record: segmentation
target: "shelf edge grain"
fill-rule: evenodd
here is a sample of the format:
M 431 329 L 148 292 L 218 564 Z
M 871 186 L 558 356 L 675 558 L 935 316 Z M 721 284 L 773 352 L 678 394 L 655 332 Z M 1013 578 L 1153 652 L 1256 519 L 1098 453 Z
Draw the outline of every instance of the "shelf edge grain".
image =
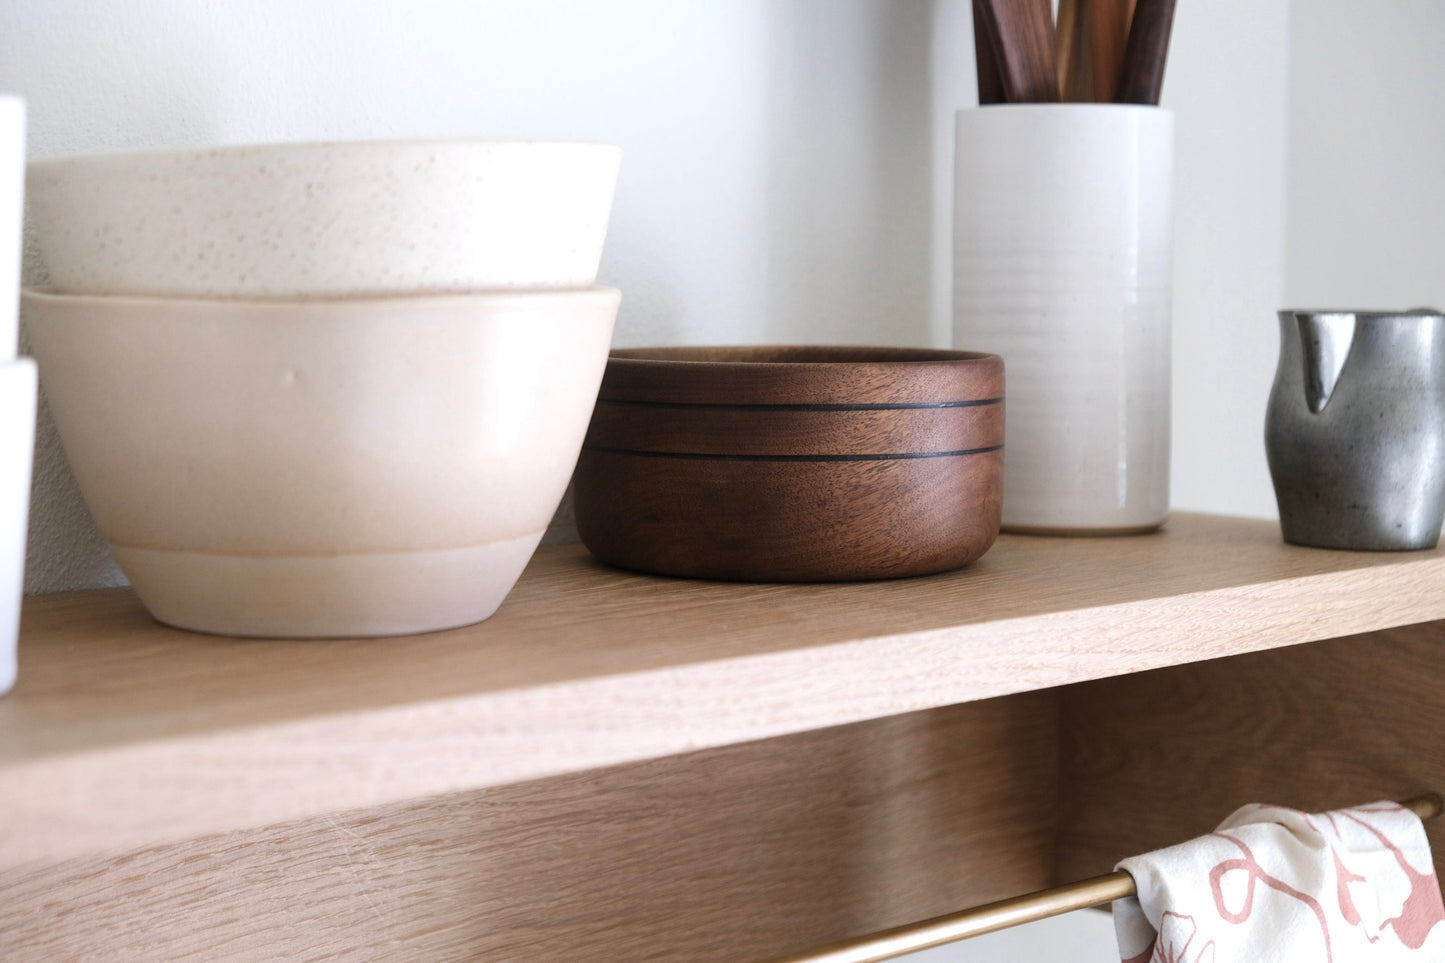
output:
M 49 863 L 455 792 L 510 784 L 1105 677 L 1445 618 L 1445 557 L 1432 553 L 1368 567 L 1065 611 L 523 687 L 106 745 L 9 761 L 0 766 L 0 867 Z

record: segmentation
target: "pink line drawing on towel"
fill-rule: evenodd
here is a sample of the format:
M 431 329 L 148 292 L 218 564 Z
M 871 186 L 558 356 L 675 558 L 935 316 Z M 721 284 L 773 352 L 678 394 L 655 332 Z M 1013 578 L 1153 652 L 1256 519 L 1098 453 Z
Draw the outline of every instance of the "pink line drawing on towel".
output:
M 1192 960 L 1187 958 L 1195 937 L 1199 935 L 1197 923 L 1192 916 L 1166 911 L 1161 918 L 1160 932 L 1156 939 L 1151 963 L 1206 963 L 1215 959 L 1215 943 L 1212 939 L 1202 946 Z M 1183 932 L 1183 924 L 1187 921 L 1189 929 Z M 1183 936 L 1183 943 L 1178 942 Z
M 1267 886 L 1307 906 L 1314 914 L 1319 924 L 1324 940 L 1326 961 L 1332 963 L 1333 959 L 1332 948 L 1326 915 L 1321 905 L 1311 897 L 1267 873 L 1244 842 L 1227 834 L 1218 832 L 1211 834 L 1235 844 L 1244 853 L 1244 857 L 1221 862 L 1210 871 L 1210 885 L 1219 917 L 1230 923 L 1241 924 L 1252 916 L 1256 881 L 1263 882 Z M 1244 905 L 1239 913 L 1232 912 L 1225 906 L 1222 889 L 1222 877 L 1228 873 L 1243 869 L 1248 875 L 1248 886 Z
M 1198 935 L 1198 926 L 1193 916 L 1166 911 L 1161 918 L 1159 931 L 1154 940 L 1144 952 L 1120 963 L 1214 963 L 1216 947 L 1215 941 L 1210 940 L 1202 946 L 1192 960 L 1188 958 L 1194 938 Z M 1183 926 L 1187 921 L 1188 930 L 1184 931 Z
M 1434 873 L 1422 874 L 1411 866 L 1400 848 L 1381 831 L 1350 811 L 1341 813 L 1372 833 L 1391 853 L 1410 884 L 1411 890 L 1401 910 L 1401 915 L 1385 922 L 1380 928 L 1391 927 L 1403 944 L 1411 949 L 1420 949 L 1435 925 L 1445 921 L 1445 908 L 1441 901 L 1439 883 Z M 1362 808 L 1356 812 L 1382 811 Z
M 1355 904 L 1349 890 L 1349 885 L 1354 882 L 1366 882 L 1366 878 L 1351 871 L 1345 866 L 1337 850 L 1330 846 L 1335 868 L 1337 884 L 1337 896 L 1342 917 L 1350 926 L 1365 929 L 1364 921 Z M 1366 932 L 1367 941 L 1374 944 L 1379 938 L 1378 934 L 1372 935 Z

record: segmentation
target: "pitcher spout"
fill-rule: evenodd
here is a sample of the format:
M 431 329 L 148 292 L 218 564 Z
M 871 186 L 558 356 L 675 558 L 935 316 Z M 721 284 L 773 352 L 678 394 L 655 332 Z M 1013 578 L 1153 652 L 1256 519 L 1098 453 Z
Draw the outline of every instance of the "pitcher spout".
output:
M 1310 412 L 1317 414 L 1323 411 L 1335 389 L 1354 340 L 1357 320 L 1354 313 L 1298 312 L 1293 313 L 1299 329 L 1306 401 Z

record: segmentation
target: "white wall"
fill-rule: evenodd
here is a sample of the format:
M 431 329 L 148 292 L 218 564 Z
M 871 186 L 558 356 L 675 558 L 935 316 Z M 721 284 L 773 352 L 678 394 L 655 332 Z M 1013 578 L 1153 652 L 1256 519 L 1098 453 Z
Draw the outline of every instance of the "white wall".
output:
M 1294 4 L 1291 14 L 1288 210 L 1288 250 L 1285 288 L 1287 301 L 1298 307 L 1406 308 L 1427 305 L 1445 308 L 1445 56 L 1445 5 L 1436 0 L 1311 0 Z
M 1111 916 L 1105 912 L 1082 911 L 1021 927 L 997 932 L 961 943 L 944 946 L 914 954 L 904 958 L 910 963 L 1120 963 Z
M 1277 356 L 1276 310 L 1281 306 L 1285 254 L 1284 193 L 1286 154 L 1288 7 L 1286 0 L 1212 0 L 1178 3 L 1162 103 L 1176 110 L 1176 214 L 1172 493 L 1175 507 L 1273 518 L 1276 509 L 1263 448 L 1264 412 Z

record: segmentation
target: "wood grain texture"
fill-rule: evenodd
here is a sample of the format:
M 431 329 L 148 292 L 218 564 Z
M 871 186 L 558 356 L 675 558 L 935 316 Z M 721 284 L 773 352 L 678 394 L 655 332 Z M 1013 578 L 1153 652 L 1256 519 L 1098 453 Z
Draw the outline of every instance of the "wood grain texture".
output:
M 959 569 L 983 555 L 997 538 L 1001 519 L 1002 428 L 989 448 L 958 455 L 841 462 L 766 462 L 714 458 L 676 459 L 584 447 L 574 475 L 577 526 L 585 545 L 602 561 L 628 569 L 685 577 L 776 582 L 828 582 L 916 576 Z
M 980 0 L 982 14 L 1008 102 L 1056 102 L 1059 98 L 1055 62 L 1055 32 L 1050 0 Z
M 1239 805 L 1249 802 L 1270 802 L 1314 812 L 1445 789 L 1445 748 L 1437 721 L 1445 716 L 1445 624 L 1437 622 L 1155 671 L 1071 687 L 1062 691 L 1062 763 L 1057 878 L 1062 882 L 1110 870 L 1118 859 L 1206 834 Z M 1445 824 L 1437 819 L 1426 823 L 1438 871 L 1445 872 Z
M 1061 100 L 1068 101 L 1075 99 L 1071 95 L 1071 77 L 1077 70 L 1076 59 L 1080 52 L 1087 49 L 1087 45 L 1079 42 L 1082 34 L 1081 7 L 1085 0 L 1059 0 L 1057 8 L 1055 37 L 1056 57 L 1056 75 Z
M 972 405 L 938 407 L 837 410 L 686 406 L 671 407 L 614 401 L 599 401 L 586 441 L 590 447 L 611 451 L 698 455 L 788 457 L 850 455 L 928 454 L 1001 446 L 1006 409 L 1001 398 L 989 398 Z M 1002 390 L 1002 378 L 997 379 L 997 390 Z
M 576 520 L 583 543 L 602 561 L 633 570 L 684 577 L 770 581 L 835 581 L 915 576 L 956 569 L 980 557 L 997 537 L 1001 514 L 1004 369 L 997 356 L 904 349 L 822 348 L 689 348 L 614 352 L 574 476 Z
M 194 635 L 155 625 L 128 591 L 112 590 L 28 599 L 24 609 L 18 686 L 0 705 L 0 866 L 130 849 L 212 833 L 546 777 L 1034 689 L 1445 617 L 1445 557 L 1440 553 L 1346 553 L 1286 546 L 1274 523 L 1177 514 L 1160 534 L 1124 539 L 1059 539 L 1004 536 L 985 558 L 957 573 L 895 582 L 795 586 L 692 582 L 628 574 L 589 561 L 580 545 L 541 550 L 496 617 L 467 629 L 397 640 L 257 642 Z
M 1125 46 L 1129 36 L 1134 5 L 1133 0 L 1086 0 L 1086 15 L 1090 52 L 1090 66 L 1093 74 L 1092 87 L 1093 98 L 1099 102 L 1113 102 L 1119 87 Z
M 1049 868 L 1057 722 L 1051 695 L 1030 694 L 556 779 L 207 838 L 107 859 L 84 859 L 0 876 L 0 958 L 12 963 L 64 960 L 526 961 L 667 960 L 730 963 L 760 959 L 1046 884 Z
M 1063 81 L 1063 99 L 1069 102 L 1095 102 L 1094 78 L 1087 12 L 1089 0 L 1078 0 L 1078 9 L 1075 16 L 1070 47 L 1068 69 Z
M 1122 61 L 1116 100 L 1121 103 L 1156 105 L 1160 102 L 1176 0 L 1137 0 L 1134 15 Z
M 995 43 L 989 35 L 989 28 L 983 5 L 983 0 L 973 0 L 972 9 L 978 100 L 981 107 L 1005 102 L 1003 83 L 995 53 Z

